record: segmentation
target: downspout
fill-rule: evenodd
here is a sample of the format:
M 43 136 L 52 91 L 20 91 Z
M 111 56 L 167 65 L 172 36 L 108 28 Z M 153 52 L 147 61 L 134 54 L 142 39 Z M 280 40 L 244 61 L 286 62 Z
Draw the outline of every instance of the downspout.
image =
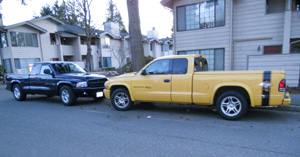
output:
M 39 33 L 39 43 L 37 44 L 40 44 L 41 57 L 41 61 L 44 61 L 44 57 L 43 54 L 44 56 L 43 52 L 41 38 L 41 33 Z
M 233 37 L 233 0 L 231 0 L 231 13 L 230 28 L 230 49 L 229 47 L 230 54 L 230 58 L 229 56 L 230 62 L 229 61 L 230 65 L 230 70 L 234 70 L 234 65 L 233 61 L 234 61 L 232 57 L 233 56 L 234 58 L 234 52 Z

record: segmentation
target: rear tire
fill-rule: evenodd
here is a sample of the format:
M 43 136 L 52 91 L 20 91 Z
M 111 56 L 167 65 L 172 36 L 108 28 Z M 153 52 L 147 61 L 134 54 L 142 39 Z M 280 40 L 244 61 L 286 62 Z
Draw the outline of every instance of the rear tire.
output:
M 23 92 L 19 84 L 15 84 L 13 87 L 13 92 L 12 90 L 14 98 L 18 101 L 24 101 L 25 100 L 27 95 L 25 95 L 27 94 Z
M 74 105 L 77 99 L 71 87 L 66 85 L 65 85 L 61 87 L 60 90 L 60 97 L 63 104 L 67 106 L 71 106 Z
M 130 109 L 133 105 L 133 101 L 132 103 L 131 98 L 129 93 L 126 89 L 122 88 L 118 88 L 120 89 L 116 89 L 112 94 L 111 101 L 112 106 L 116 109 L 121 111 L 125 111 Z
M 240 119 L 243 115 L 245 115 L 248 109 L 248 105 L 246 100 L 244 96 L 238 92 L 234 91 L 226 91 L 218 97 L 216 105 L 217 112 L 225 119 L 230 120 L 236 120 Z

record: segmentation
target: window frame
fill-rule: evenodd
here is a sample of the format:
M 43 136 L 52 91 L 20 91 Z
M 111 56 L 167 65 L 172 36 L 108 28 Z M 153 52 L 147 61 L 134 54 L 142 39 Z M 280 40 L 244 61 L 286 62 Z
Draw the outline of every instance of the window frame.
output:
M 222 27 L 226 26 L 226 0 L 224 0 L 224 24 L 219 26 L 216 26 L 216 0 L 207 0 L 209 1 L 213 1 L 214 3 L 214 27 L 202 28 L 200 26 L 200 3 L 208 2 L 206 1 L 202 1 L 197 3 L 193 3 L 179 6 L 176 7 L 176 32 L 189 31 L 196 30 L 207 29 L 211 28 Z M 197 4 L 199 5 L 199 28 L 193 29 L 191 29 L 187 30 L 186 27 L 186 6 L 193 5 L 194 5 Z M 184 26 L 184 30 L 179 30 L 178 27 L 179 26 L 178 23 L 178 16 L 179 16 L 178 12 L 178 8 L 179 8 L 182 7 L 184 8 L 184 20 L 185 24 Z
M 190 54 L 186 54 L 187 51 L 198 51 L 197 55 L 198 54 L 201 55 L 200 52 L 200 51 L 205 50 L 214 50 L 214 69 L 209 71 L 225 71 L 225 48 L 211 48 L 209 49 L 197 49 L 189 50 L 177 51 L 177 55 L 188 55 Z M 216 63 L 216 50 L 218 50 L 221 49 L 223 50 L 223 70 L 217 70 L 215 69 L 216 65 L 215 67 Z M 178 54 L 181 52 L 185 52 L 186 53 L 184 54 Z M 209 63 L 208 64 L 209 66 Z
M 11 46 L 14 47 L 39 47 L 39 45 L 37 33 L 33 33 L 23 32 L 10 31 L 10 34 Z M 24 34 L 21 36 L 23 36 L 24 42 L 24 46 L 20 46 L 19 43 L 18 35 L 20 34 Z M 32 46 L 31 45 L 29 46 L 27 44 L 26 39 L 25 35 L 26 37 L 26 34 L 30 34 L 31 39 L 32 43 Z M 14 39 L 16 43 L 16 45 L 13 45 L 12 39 Z M 15 34 L 15 37 L 13 38 L 12 34 Z M 36 38 L 36 39 L 33 38 L 37 37 Z

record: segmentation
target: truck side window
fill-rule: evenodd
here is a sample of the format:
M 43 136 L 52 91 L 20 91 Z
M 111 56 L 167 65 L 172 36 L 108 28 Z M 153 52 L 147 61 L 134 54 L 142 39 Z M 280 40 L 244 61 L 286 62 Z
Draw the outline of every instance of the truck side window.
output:
M 188 64 L 188 60 L 185 58 L 179 58 L 177 59 L 173 59 L 173 69 L 172 74 L 186 74 L 187 72 Z
M 154 62 L 145 69 L 146 75 L 156 75 L 169 74 L 171 73 L 171 69 L 170 66 L 171 60 L 169 59 L 165 59 L 163 60 L 159 60 Z
M 40 72 L 41 75 L 45 75 L 44 70 L 49 69 L 52 74 L 52 71 L 49 65 L 42 65 Z
M 194 67 L 194 72 L 204 71 L 208 71 L 208 64 L 206 59 L 204 58 L 195 58 Z
M 42 64 L 34 64 L 30 73 L 30 74 L 34 75 L 38 75 L 40 71 L 41 65 Z

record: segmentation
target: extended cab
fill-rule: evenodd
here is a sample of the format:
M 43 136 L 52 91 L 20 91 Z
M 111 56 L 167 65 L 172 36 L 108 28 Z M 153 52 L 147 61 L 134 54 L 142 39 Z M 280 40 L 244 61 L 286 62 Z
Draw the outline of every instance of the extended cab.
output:
M 104 84 L 107 80 L 106 76 L 100 75 L 93 75 L 88 73 L 78 65 L 70 62 L 42 62 L 34 64 L 31 71 L 29 75 L 18 75 L 14 74 L 6 76 L 6 89 L 13 92 L 15 99 L 19 101 L 25 100 L 27 94 L 39 94 L 51 96 L 57 95 L 60 96 L 62 102 L 66 105 L 73 105 L 76 101 L 78 97 L 93 97 L 96 99 L 100 99 L 105 96 L 103 94 Z
M 136 73 L 125 74 L 111 79 L 105 83 L 104 93 L 107 99 L 111 99 L 111 104 L 118 110 L 127 110 L 131 108 L 134 101 L 145 102 L 156 102 L 171 103 L 190 104 L 215 106 L 218 112 L 223 118 L 233 120 L 238 119 L 246 113 L 249 107 L 275 106 L 282 105 L 289 105 L 291 101 L 289 95 L 285 90 L 285 71 L 212 71 L 208 72 L 208 64 L 205 56 L 199 55 L 179 55 L 177 56 L 169 56 L 158 58 L 148 64 L 140 71 Z

